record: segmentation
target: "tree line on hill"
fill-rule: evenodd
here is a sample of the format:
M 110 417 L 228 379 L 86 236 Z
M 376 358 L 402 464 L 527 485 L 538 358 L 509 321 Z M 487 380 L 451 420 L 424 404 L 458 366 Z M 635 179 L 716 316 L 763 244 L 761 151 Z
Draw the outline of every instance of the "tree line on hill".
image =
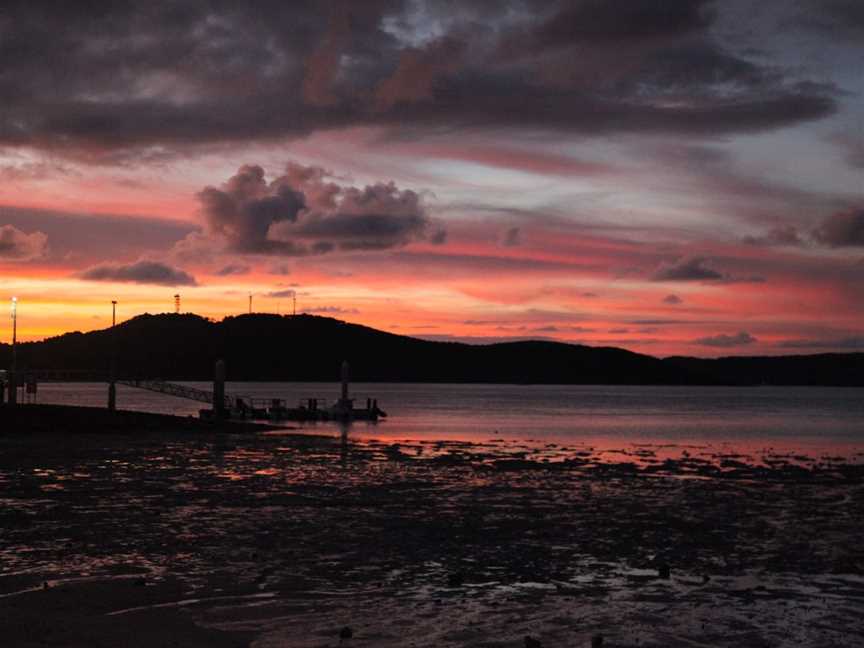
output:
M 393 334 L 331 318 L 308 315 L 287 316 L 257 314 L 228 317 L 218 323 L 193 314 L 144 315 L 133 318 L 116 327 L 87 333 L 74 332 L 18 346 L 18 369 L 78 370 L 105 373 L 115 352 L 117 376 L 182 380 L 211 380 L 216 359 L 225 359 L 229 380 L 284 381 L 337 381 L 342 360 L 350 362 L 352 380 L 362 382 L 441 382 L 464 383 L 703 385 L 864 385 L 864 353 L 824 354 L 804 356 L 700 358 L 676 357 L 661 359 L 613 347 L 593 347 L 549 341 L 508 342 L 484 345 L 429 341 Z M 9 344 L 0 346 L 0 366 L 8 367 L 12 356 Z

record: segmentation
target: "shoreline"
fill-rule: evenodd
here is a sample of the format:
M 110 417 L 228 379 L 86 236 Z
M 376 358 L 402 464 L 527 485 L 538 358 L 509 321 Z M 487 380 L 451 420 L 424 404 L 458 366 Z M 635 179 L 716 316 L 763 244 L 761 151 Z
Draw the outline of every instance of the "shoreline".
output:
M 120 409 L 112 412 L 105 408 L 91 406 L 20 403 L 14 406 L 0 404 L 0 434 L 18 433 L 95 434 L 120 434 L 229 433 L 240 434 L 285 429 L 277 426 L 246 421 L 208 421 L 192 416 L 184 416 Z
M 484 440 L 380 437 L 364 426 L 356 430 L 331 421 L 308 427 L 239 420 L 214 421 L 185 416 L 129 410 L 109 411 L 105 408 L 71 405 L 23 404 L 0 406 L 0 439 L 53 439 L 63 446 L 83 437 L 109 437 L 116 441 L 155 438 L 175 440 L 230 436 L 266 437 L 280 439 L 305 451 L 311 447 L 330 449 L 368 461 L 383 461 L 436 468 L 460 468 L 483 472 L 572 472 L 586 477 L 687 478 L 776 482 L 829 483 L 864 483 L 864 445 L 857 452 L 841 455 L 823 450 L 811 453 L 764 445 L 721 441 L 681 442 L 620 439 L 598 448 L 591 440 L 520 439 L 494 436 Z

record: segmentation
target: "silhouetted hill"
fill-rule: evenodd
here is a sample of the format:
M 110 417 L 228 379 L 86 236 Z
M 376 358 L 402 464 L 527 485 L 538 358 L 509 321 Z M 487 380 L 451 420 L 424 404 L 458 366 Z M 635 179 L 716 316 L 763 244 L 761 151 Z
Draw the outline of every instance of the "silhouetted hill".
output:
M 727 357 L 712 359 L 705 359 L 685 357 L 669 357 L 665 361 L 686 371 L 695 383 L 787 385 L 816 385 L 859 386 L 864 385 L 864 353 L 851 353 L 843 354 L 832 353 L 814 355 Z
M 264 314 L 243 315 L 214 322 L 195 315 L 145 315 L 137 317 L 116 326 L 118 376 L 210 380 L 215 359 L 225 358 L 230 380 L 336 381 L 343 358 L 351 363 L 353 380 L 366 381 L 530 383 L 565 384 L 807 384 L 864 385 L 864 354 L 840 354 L 770 358 L 724 358 L 716 360 L 677 357 L 664 360 L 616 348 L 583 346 L 546 341 L 513 342 L 485 345 L 427 341 L 384 332 L 330 318 L 307 315 L 283 316 Z M 111 353 L 112 330 L 108 329 L 86 333 L 76 332 L 18 346 L 20 368 L 106 371 Z M 10 346 L 0 346 L 0 367 L 9 365 Z

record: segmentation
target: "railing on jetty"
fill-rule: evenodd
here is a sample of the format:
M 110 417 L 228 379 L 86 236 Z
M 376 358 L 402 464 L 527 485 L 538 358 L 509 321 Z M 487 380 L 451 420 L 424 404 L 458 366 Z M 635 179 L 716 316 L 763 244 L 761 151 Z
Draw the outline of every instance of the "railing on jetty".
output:
M 212 391 L 208 391 L 196 388 L 158 380 L 118 380 L 117 383 L 124 385 L 191 400 L 209 404 L 213 404 L 214 400 L 214 395 Z M 226 395 L 224 397 L 226 409 L 230 409 L 237 399 L 237 397 Z

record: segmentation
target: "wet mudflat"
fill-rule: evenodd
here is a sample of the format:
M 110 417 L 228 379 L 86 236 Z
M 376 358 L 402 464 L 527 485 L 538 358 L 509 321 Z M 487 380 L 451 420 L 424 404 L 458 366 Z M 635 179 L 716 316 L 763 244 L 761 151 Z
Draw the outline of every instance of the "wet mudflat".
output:
M 798 454 L 764 448 L 737 452 L 727 447 L 625 444 L 612 448 L 493 439 L 487 442 L 357 441 L 333 431 L 329 436 L 300 436 L 287 431 L 252 434 L 41 435 L 0 437 L 0 633 L 6 645 L 171 646 L 523 646 L 526 634 L 549 646 L 589 646 L 593 635 L 603 634 L 606 646 L 850 646 L 864 643 L 864 542 L 864 455 Z M 352 628 L 350 640 L 338 637 L 345 626 Z

